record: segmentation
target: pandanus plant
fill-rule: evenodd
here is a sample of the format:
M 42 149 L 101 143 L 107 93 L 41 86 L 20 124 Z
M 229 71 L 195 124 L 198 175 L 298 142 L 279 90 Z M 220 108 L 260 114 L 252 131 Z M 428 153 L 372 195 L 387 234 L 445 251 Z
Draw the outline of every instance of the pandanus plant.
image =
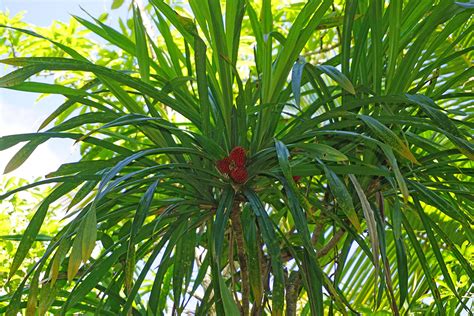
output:
M 472 5 L 450 1 L 384 0 L 313 1 L 277 8 L 270 0 L 246 1 L 191 0 L 184 9 L 160 0 L 150 0 L 150 11 L 134 9 L 130 29 L 115 30 L 98 19 L 76 18 L 82 25 L 112 45 L 122 63 L 94 62 L 94 56 L 84 56 L 69 46 L 51 40 L 52 45 L 63 51 L 64 57 L 14 57 L 1 62 L 18 68 L 0 79 L 1 88 L 64 95 L 65 101 L 41 124 L 40 132 L 0 137 L 0 150 L 26 142 L 6 167 L 6 173 L 20 166 L 38 146 L 51 138 L 73 138 L 81 147 L 81 161 L 64 164 L 44 179 L 3 194 L 2 198 L 37 185 L 56 183 L 53 191 L 40 203 L 22 237 L 9 271 L 13 279 L 38 235 L 50 205 L 64 196 L 71 196 L 63 226 L 12 293 L 3 298 L 10 302 L 5 311 L 11 316 L 23 309 L 27 315 L 76 312 L 106 315 L 133 315 L 182 314 L 191 309 L 196 315 L 315 315 L 384 312 L 396 314 L 415 311 L 440 314 L 468 312 L 474 276 L 469 255 L 472 250 L 473 173 L 472 118 Z M 56 84 L 26 80 L 42 72 L 73 72 L 83 77 L 80 84 Z M 37 37 L 42 35 L 18 28 L 14 31 Z M 145 13 L 154 26 L 141 22 Z

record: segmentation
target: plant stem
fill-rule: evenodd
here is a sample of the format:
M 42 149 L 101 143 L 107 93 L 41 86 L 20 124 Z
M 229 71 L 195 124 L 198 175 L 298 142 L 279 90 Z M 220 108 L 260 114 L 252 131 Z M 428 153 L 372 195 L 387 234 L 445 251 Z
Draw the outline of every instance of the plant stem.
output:
M 299 289 L 301 284 L 301 280 L 299 271 L 292 271 L 289 276 L 288 278 L 288 282 L 286 288 L 286 316 L 296 316 L 297 305 L 297 301 L 299 294 Z
M 343 236 L 344 236 L 345 232 L 343 229 L 339 229 L 334 235 L 330 241 L 323 247 L 317 252 L 317 257 L 319 258 L 324 256 L 328 254 L 330 250 L 334 248 Z
M 325 224 L 321 216 L 319 221 L 316 223 L 316 227 L 315 227 L 313 235 L 311 239 L 312 243 L 315 244 L 316 244 L 323 229 Z
M 243 231 L 241 222 L 240 217 L 240 210 L 239 203 L 235 203 L 233 209 L 231 216 L 232 227 L 236 242 L 237 246 L 237 252 L 239 261 L 240 269 L 242 284 L 242 316 L 249 316 L 249 299 L 250 295 L 249 274 L 248 268 L 247 257 L 245 250 Z
M 236 278 L 236 271 L 233 258 L 234 258 L 234 233 L 231 229 L 229 239 L 229 265 L 231 278 L 232 286 L 232 290 L 234 297 L 234 298 L 238 305 L 240 311 L 241 310 L 242 312 L 242 306 L 239 301 L 235 290 Z
M 265 257 L 262 250 L 263 246 L 262 241 L 258 232 L 256 238 L 257 248 L 258 270 L 261 276 L 259 284 L 259 292 L 262 294 L 258 295 L 254 294 L 254 298 L 253 305 L 251 311 L 251 316 L 261 316 L 263 312 L 263 308 L 265 300 L 264 289 L 264 285 L 266 277 L 266 264 Z M 258 226 L 257 229 L 258 231 Z

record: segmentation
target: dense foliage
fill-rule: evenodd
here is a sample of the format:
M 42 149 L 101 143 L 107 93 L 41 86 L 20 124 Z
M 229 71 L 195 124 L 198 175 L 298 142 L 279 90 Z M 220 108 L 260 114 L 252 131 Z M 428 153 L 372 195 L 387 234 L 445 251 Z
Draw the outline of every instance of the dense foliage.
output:
M 26 142 L 6 167 L 5 173 L 18 168 L 39 145 L 52 138 L 70 138 L 81 144 L 81 161 L 65 164 L 42 180 L 2 193 L 2 200 L 29 188 L 55 182 L 55 188 L 43 198 L 22 236 L 10 265 L 8 280 L 15 280 L 40 233 L 51 206 L 70 195 L 64 207 L 66 225 L 45 241 L 45 252 L 2 300 L 10 303 L 1 310 L 12 316 L 22 309 L 28 315 L 78 312 L 105 315 L 132 315 L 182 314 L 190 310 L 199 315 L 285 315 L 414 312 L 444 314 L 470 313 L 473 276 L 472 264 L 474 168 L 473 128 L 472 5 L 452 1 L 384 0 L 315 1 L 288 4 L 282 1 L 192 0 L 185 7 L 159 0 L 150 0 L 149 6 L 132 7 L 132 19 L 120 22 L 118 31 L 99 19 L 75 17 L 78 22 L 110 45 L 96 52 L 92 41 L 84 40 L 85 46 L 52 39 L 24 28 L 3 26 L 2 31 L 34 39 L 58 55 L 25 54 L 0 61 L 16 68 L 0 79 L 0 87 L 40 93 L 64 95 L 65 101 L 42 123 L 39 132 L 0 137 L 0 150 Z M 59 74 L 56 82 L 30 80 L 47 71 Z

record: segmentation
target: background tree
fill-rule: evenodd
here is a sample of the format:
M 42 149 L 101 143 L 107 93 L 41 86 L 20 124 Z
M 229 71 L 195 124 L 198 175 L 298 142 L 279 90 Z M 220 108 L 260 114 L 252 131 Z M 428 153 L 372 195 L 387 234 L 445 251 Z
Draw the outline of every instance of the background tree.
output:
M 2 60 L 4 64 L 20 67 L 0 79 L 0 87 L 66 96 L 67 100 L 41 125 L 42 132 L 0 137 L 0 149 L 27 142 L 7 165 L 7 173 L 22 164 L 38 145 L 53 137 L 74 139 L 81 144 L 82 160 L 62 166 L 34 185 L 58 183 L 33 215 L 10 266 L 9 279 L 16 274 L 37 237 L 51 203 L 71 193 L 66 225 L 50 240 L 44 254 L 8 297 L 7 313 L 14 315 L 21 308 L 31 315 L 49 310 L 63 314 L 76 311 L 104 314 L 182 314 L 188 308 L 199 314 L 315 314 L 359 312 L 418 312 L 439 314 L 469 312 L 473 276 L 472 265 L 473 158 L 472 137 L 472 5 L 447 1 L 310 1 L 277 9 L 277 3 L 236 1 L 192 1 L 184 8 L 157 0 L 151 0 L 147 11 L 133 7 L 133 18 L 116 31 L 98 19 L 76 18 L 78 22 L 116 47 L 114 60 L 104 60 L 57 41 L 50 42 L 70 57 L 17 57 Z M 70 72 L 82 78 L 80 86 L 66 82 L 56 84 L 26 80 L 43 71 Z M 2 200 L 32 185 L 4 193 Z M 38 34 L 19 29 L 15 31 L 39 38 Z M 143 23 L 145 14 L 155 25 Z

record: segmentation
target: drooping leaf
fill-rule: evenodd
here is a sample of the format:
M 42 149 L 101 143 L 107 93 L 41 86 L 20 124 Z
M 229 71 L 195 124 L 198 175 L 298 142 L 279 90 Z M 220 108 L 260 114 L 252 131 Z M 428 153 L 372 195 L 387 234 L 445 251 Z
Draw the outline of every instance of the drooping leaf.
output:
M 40 205 L 35 213 L 31 219 L 26 229 L 23 234 L 22 238 L 19 244 L 9 270 L 9 279 L 13 276 L 20 266 L 27 255 L 37 236 L 42 226 L 47 213 L 51 203 L 52 203 L 61 198 L 65 194 L 73 189 L 78 185 L 75 183 L 64 183 L 58 187 L 46 197 L 44 201 Z
M 364 216 L 365 217 L 369 233 L 371 245 L 372 245 L 373 263 L 375 267 L 376 275 L 377 275 L 380 265 L 379 260 L 379 239 L 377 229 L 377 224 L 375 218 L 374 212 L 371 207 L 369 202 L 360 184 L 355 176 L 349 174 L 349 177 L 355 189 L 360 201 Z M 374 282 L 374 286 L 376 286 L 376 282 Z
M 360 229 L 360 222 L 352 201 L 352 198 L 342 180 L 330 169 L 327 166 L 323 165 L 324 171 L 329 184 L 330 189 L 336 200 L 338 204 L 346 215 L 357 231 L 361 230 Z
M 438 126 L 447 132 L 446 135 L 459 149 L 460 151 L 472 160 L 474 160 L 474 147 L 469 142 L 465 140 L 464 136 L 449 117 L 443 113 L 441 111 L 431 99 L 425 96 L 421 95 L 413 95 L 407 94 L 406 96 L 410 102 L 412 102 L 420 106 L 427 116 L 431 118 Z
M 391 147 L 401 155 L 407 159 L 414 163 L 419 164 L 419 163 L 411 151 L 408 147 L 394 132 L 384 125 L 375 119 L 369 116 L 363 115 L 359 115 L 359 117 L 364 123 L 368 125 L 375 135 L 379 138 L 386 144 Z
M 322 72 L 326 74 L 338 83 L 343 89 L 352 94 L 355 95 L 355 90 L 352 84 L 348 78 L 342 73 L 339 70 L 332 66 L 328 65 L 319 65 L 315 67 Z
M 40 72 L 44 68 L 40 65 L 30 65 L 32 66 L 27 66 L 16 70 L 0 78 L 0 87 L 13 87 L 19 85 L 32 76 Z
M 305 58 L 300 57 L 295 63 L 292 69 L 291 81 L 292 85 L 292 89 L 295 100 L 296 106 L 300 107 L 301 86 L 301 81 L 304 67 L 306 63 L 304 59 Z

